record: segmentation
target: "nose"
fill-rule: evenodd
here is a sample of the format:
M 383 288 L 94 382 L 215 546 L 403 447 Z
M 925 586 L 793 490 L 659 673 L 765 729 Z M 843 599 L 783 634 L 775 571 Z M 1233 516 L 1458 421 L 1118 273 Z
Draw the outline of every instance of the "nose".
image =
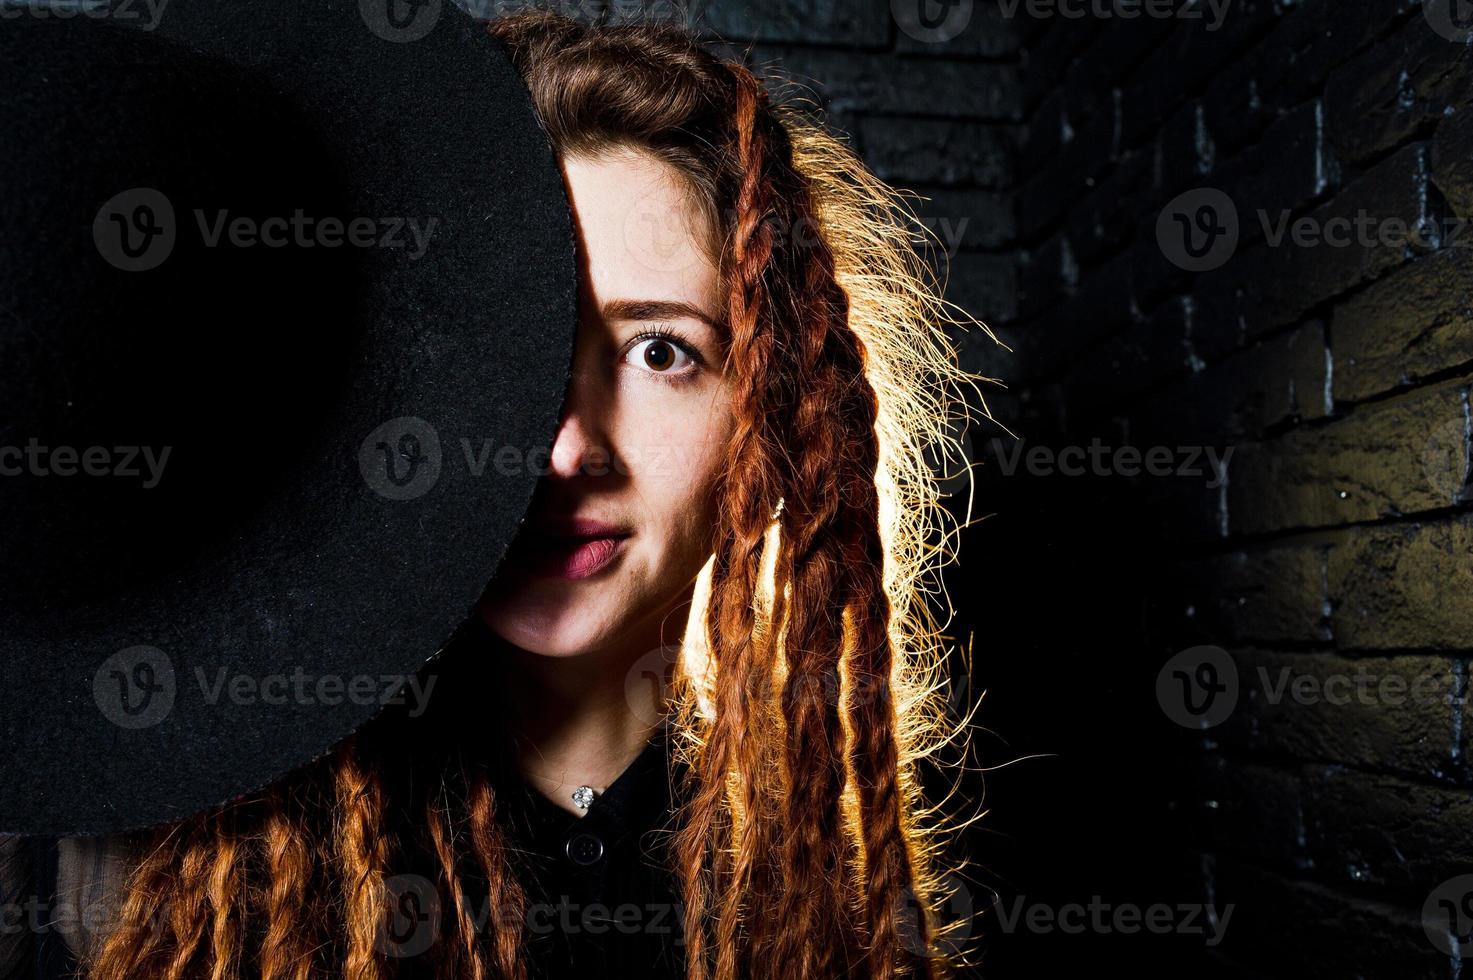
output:
M 586 371 L 575 371 L 570 381 L 569 390 L 550 455 L 549 475 L 570 479 L 580 475 L 598 475 L 608 471 L 611 451 L 607 444 L 605 420 L 607 407 L 598 396 L 597 387 Z

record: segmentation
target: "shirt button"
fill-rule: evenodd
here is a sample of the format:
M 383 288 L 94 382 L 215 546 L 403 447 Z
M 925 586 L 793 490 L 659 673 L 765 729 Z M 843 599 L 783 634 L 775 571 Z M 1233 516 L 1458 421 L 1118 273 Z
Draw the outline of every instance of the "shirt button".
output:
M 604 844 L 600 838 L 590 833 L 580 832 L 571 837 L 566 841 L 565 848 L 567 855 L 574 863 L 584 866 L 592 865 L 601 859 L 604 853 Z

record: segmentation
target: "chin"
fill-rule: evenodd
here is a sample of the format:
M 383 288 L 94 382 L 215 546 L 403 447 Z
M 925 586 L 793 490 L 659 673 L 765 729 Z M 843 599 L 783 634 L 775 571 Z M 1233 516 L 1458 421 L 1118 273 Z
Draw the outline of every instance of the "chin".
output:
M 489 607 L 481 609 L 481 617 L 491 631 L 502 641 L 529 653 L 551 657 L 573 657 L 588 652 L 595 647 L 599 636 L 597 632 L 565 623 L 549 623 L 525 612 L 511 613 L 504 608 Z

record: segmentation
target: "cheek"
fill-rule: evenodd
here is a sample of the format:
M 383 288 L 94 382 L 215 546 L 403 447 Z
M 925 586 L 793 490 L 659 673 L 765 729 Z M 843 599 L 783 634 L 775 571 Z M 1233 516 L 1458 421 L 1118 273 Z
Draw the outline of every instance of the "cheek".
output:
M 640 465 L 631 471 L 635 491 L 643 499 L 652 519 L 665 522 L 667 546 L 684 553 L 708 555 L 712 544 L 716 512 L 715 485 L 725 463 L 731 424 L 729 409 L 724 400 L 713 405 L 709 396 L 693 400 L 699 404 L 676 407 L 667 404 L 642 417 L 648 421 L 629 434 L 623 445 L 634 449 L 634 458 Z

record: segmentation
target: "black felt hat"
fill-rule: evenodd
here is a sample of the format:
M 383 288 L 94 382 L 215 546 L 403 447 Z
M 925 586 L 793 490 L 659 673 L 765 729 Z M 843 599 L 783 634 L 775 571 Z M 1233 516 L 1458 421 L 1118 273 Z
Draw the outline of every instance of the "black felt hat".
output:
M 404 692 L 400 685 L 439 650 L 465 620 L 495 572 L 528 506 L 566 393 L 577 314 L 572 218 L 556 161 L 521 80 L 485 27 L 450 6 L 341 0 L 174 0 L 152 24 L 60 14 L 55 6 L 8 18 L 0 32 L 0 610 L 0 833 L 101 833 L 171 821 L 255 790 L 323 754 Z

